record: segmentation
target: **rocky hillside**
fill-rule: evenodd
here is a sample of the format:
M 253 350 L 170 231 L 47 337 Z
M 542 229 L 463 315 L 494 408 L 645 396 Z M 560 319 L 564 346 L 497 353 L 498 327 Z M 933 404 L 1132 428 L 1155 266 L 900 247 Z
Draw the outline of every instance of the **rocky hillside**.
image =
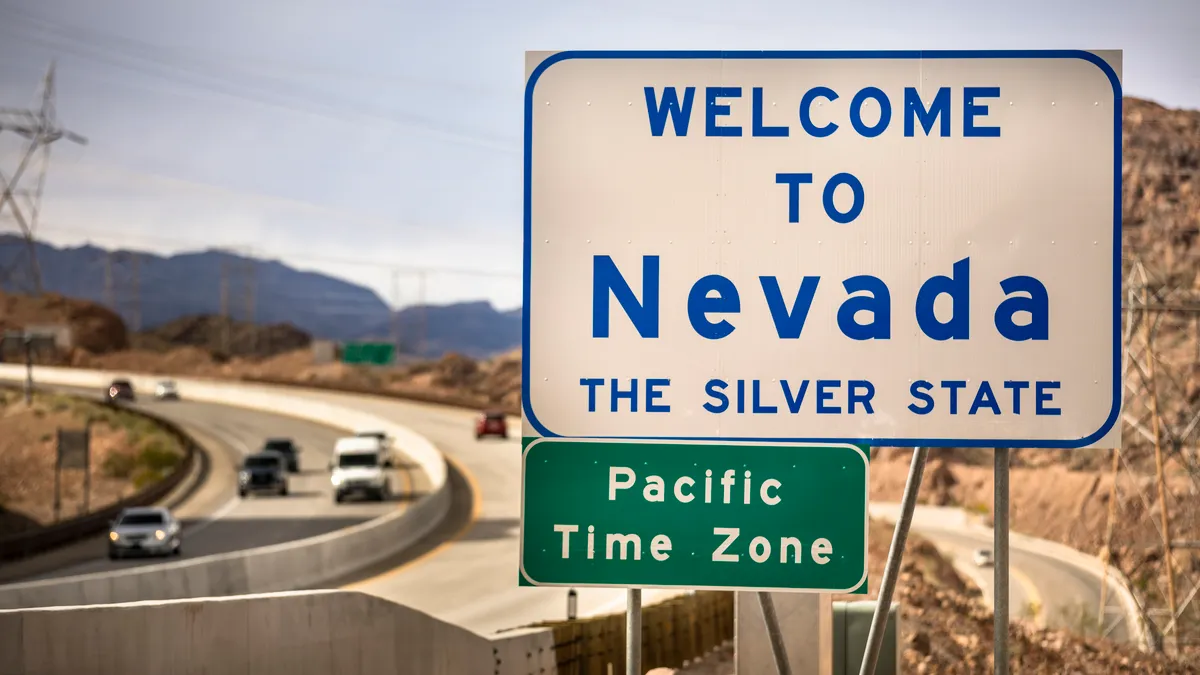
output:
M 20 330 L 39 325 L 70 325 L 76 346 L 91 353 L 103 354 L 126 349 L 129 345 L 129 337 L 124 323 L 118 315 L 108 309 L 93 303 L 49 293 L 39 297 L 11 294 L 0 291 L 0 332 Z
M 150 330 L 132 335 L 131 343 L 134 349 L 156 352 L 164 352 L 183 346 L 198 348 L 212 354 L 216 360 L 223 360 L 233 357 L 252 357 L 265 358 L 309 347 L 312 341 L 310 335 L 290 324 L 257 325 L 214 315 L 200 315 L 179 318 Z

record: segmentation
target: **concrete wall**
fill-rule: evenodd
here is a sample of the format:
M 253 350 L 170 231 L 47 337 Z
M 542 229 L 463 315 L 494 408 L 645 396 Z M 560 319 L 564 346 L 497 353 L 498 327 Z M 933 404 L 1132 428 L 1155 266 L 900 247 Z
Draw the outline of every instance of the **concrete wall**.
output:
M 406 428 L 348 407 L 290 395 L 285 389 L 210 381 L 177 379 L 181 392 L 186 398 L 299 417 L 336 427 L 381 429 L 392 435 L 398 448 L 419 465 L 430 481 L 430 491 L 403 512 L 397 511 L 365 523 L 316 537 L 272 546 L 130 570 L 0 586 L 0 609 L 117 603 L 271 592 L 312 586 L 363 567 L 403 550 L 430 532 L 447 515 L 451 501 L 445 458 L 428 440 Z M 103 388 L 117 373 L 43 367 L 34 369 L 35 381 L 42 384 Z M 0 364 L 0 380 L 24 379 L 24 367 Z M 136 390 L 152 390 L 156 377 L 132 377 Z
M 0 612 L 0 675 L 100 674 L 129 675 L 192 674 L 243 675 L 488 675 L 542 675 L 556 673 L 550 631 L 528 631 L 492 640 L 374 596 L 348 591 L 314 591 L 162 602 L 141 602 L 103 606 L 50 608 Z

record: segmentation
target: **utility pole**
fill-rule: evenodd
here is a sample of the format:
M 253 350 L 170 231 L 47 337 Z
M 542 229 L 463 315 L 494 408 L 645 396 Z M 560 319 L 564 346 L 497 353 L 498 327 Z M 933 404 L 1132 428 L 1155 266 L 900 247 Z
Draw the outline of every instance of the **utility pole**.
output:
M 113 257 L 114 255 L 112 251 L 105 251 L 104 262 L 104 299 L 106 306 L 110 308 L 113 312 L 118 312 L 115 295 L 113 272 Z
M 391 340 L 394 346 L 395 352 L 398 358 L 401 351 L 401 331 L 399 309 L 400 296 L 399 283 L 399 270 L 393 269 L 391 274 L 392 307 L 390 312 Z
M 39 110 L 0 108 L 0 132 L 10 131 L 25 139 L 25 146 L 19 162 L 11 176 L 0 170 L 0 214 L 7 205 L 17 223 L 26 245 L 29 280 L 35 293 L 39 295 L 43 292 L 41 273 L 36 251 L 36 233 L 47 172 L 49 165 L 51 143 L 64 139 L 85 146 L 87 139 L 61 127 L 57 120 L 56 108 L 55 63 L 51 62 L 42 81 L 41 92 L 41 104 Z M 19 190 L 21 180 L 36 158 L 38 167 L 33 190 Z M 18 195 L 25 201 L 24 207 L 20 202 Z
M 245 276 L 244 282 L 245 286 L 246 320 L 252 328 L 256 325 L 255 305 L 256 283 L 256 264 L 252 255 L 244 260 Z M 256 329 L 249 332 L 250 340 L 249 350 L 251 354 L 257 354 L 258 346 Z
M 228 263 L 227 258 L 222 257 L 219 263 L 219 294 L 221 325 L 222 337 L 221 335 L 222 352 L 227 355 L 230 349 L 230 328 L 229 295 Z
M 427 324 L 426 283 L 426 271 L 421 269 L 418 273 L 418 300 L 420 310 L 418 336 L 416 350 L 418 357 L 422 357 L 425 352 L 425 345 Z
M 136 333 L 141 330 L 141 308 L 140 285 L 140 256 L 135 252 L 131 252 L 131 298 L 132 306 L 130 315 L 132 331 Z

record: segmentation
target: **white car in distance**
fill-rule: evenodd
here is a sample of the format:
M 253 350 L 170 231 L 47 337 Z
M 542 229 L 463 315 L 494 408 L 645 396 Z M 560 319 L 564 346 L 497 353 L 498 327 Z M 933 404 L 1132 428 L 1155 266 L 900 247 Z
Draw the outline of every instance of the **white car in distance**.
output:
M 973 552 L 972 558 L 975 565 L 981 567 L 991 567 L 994 563 L 993 551 L 988 548 L 980 548 Z
M 157 400 L 179 400 L 180 397 L 176 383 L 172 380 L 162 380 L 157 383 L 155 387 L 155 391 L 154 395 Z

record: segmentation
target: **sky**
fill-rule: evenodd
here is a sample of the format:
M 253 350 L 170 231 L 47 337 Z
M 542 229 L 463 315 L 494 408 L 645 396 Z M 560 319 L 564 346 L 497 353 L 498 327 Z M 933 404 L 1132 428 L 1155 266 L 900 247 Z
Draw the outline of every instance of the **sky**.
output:
M 521 305 L 522 185 L 521 150 L 525 51 L 573 49 L 859 49 L 1042 48 L 1123 49 L 1124 92 L 1177 108 L 1200 109 L 1200 6 L 1196 0 L 1054 0 L 991 2 L 870 0 L 816 3 L 757 0 L 550 1 L 216 0 L 194 3 L 135 0 L 0 0 L 0 107 L 30 107 L 50 59 L 57 60 L 58 117 L 63 125 L 89 139 L 85 147 L 62 141 L 53 146 L 38 228 L 39 237 L 59 245 L 92 244 L 168 253 L 220 246 L 367 284 L 394 306 L 486 299 L 503 310 Z M 18 159 L 15 134 L 0 134 L 0 171 L 10 177 Z M 17 231 L 12 219 L 0 217 L 0 231 Z

